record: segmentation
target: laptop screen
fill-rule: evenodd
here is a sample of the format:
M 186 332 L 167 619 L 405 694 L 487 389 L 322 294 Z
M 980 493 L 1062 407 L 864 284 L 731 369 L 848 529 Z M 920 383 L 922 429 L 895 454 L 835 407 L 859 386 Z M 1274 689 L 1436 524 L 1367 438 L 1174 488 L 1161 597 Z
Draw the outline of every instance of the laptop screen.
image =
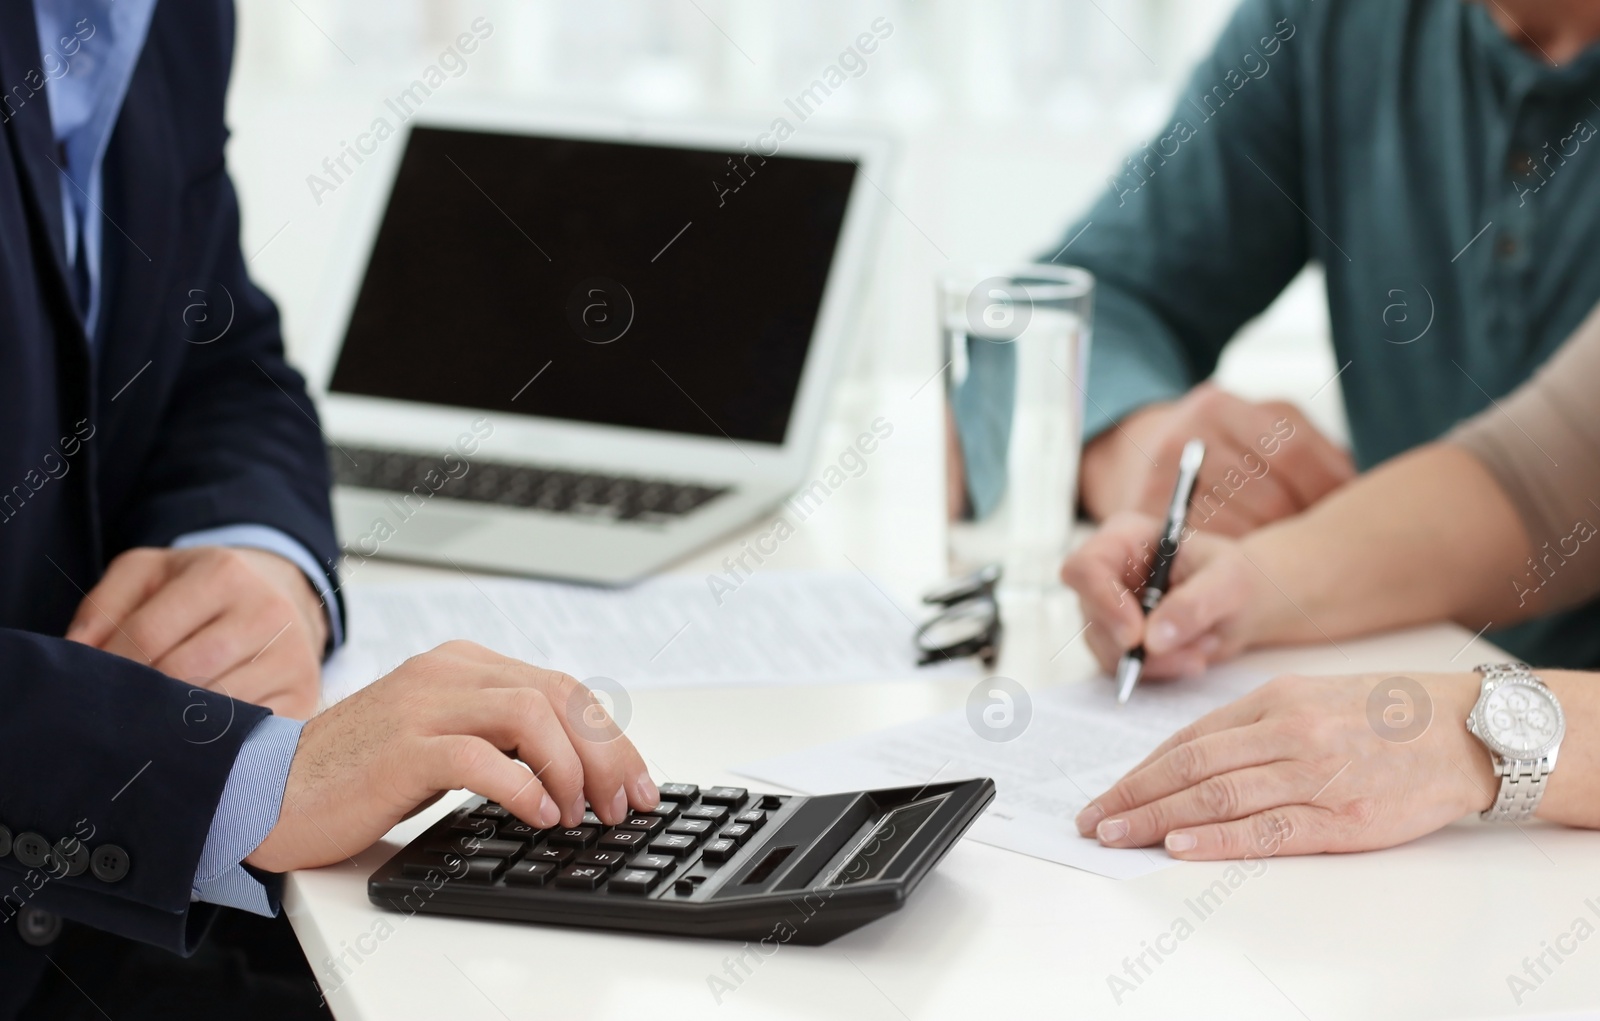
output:
M 419 127 L 410 134 L 329 386 L 336 392 L 775 444 L 784 439 L 856 170 L 851 161 L 708 150 Z

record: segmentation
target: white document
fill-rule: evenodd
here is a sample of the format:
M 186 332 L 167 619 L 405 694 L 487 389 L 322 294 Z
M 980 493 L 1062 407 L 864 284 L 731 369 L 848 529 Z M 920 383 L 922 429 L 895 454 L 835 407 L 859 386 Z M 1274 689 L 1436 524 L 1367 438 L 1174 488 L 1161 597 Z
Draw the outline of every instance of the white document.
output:
M 1136 877 L 1176 863 L 1160 848 L 1111 850 L 1078 835 L 1073 820 L 1078 812 L 1175 731 L 1210 711 L 1252 690 L 1267 679 L 1261 674 L 1225 668 L 1185 682 L 1143 682 L 1125 707 L 1116 704 L 1114 685 L 1105 677 L 1069 683 L 1015 699 L 979 686 L 970 708 L 740 767 L 736 771 L 754 779 L 809 793 L 914 785 L 983 776 L 995 779 L 996 800 L 967 833 L 972 839 L 1118 879 Z M 990 740 L 980 736 L 1019 721 L 1025 712 L 1032 713 L 1024 730 L 1012 740 Z
M 623 590 L 525 580 L 460 578 L 434 582 L 354 586 L 343 590 L 348 616 L 348 641 L 324 670 L 324 702 L 331 704 L 370 683 L 408 657 L 453 639 L 468 639 L 503 654 L 568 673 L 583 681 L 603 676 L 628 689 L 745 684 L 827 684 L 977 674 L 975 665 L 951 664 L 918 670 L 913 652 L 911 619 L 883 590 L 859 572 L 768 571 L 755 574 L 734 591 L 715 596 L 701 576 L 662 576 Z

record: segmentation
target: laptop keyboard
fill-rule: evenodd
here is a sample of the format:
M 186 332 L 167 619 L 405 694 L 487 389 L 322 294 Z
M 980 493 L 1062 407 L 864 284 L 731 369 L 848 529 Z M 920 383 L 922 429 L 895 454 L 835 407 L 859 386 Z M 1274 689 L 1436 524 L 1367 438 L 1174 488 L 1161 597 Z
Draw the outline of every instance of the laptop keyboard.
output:
M 731 491 L 725 488 L 523 465 L 472 461 L 469 470 L 459 478 L 449 478 L 440 456 L 344 445 L 327 448 L 335 482 L 341 485 L 405 493 L 416 487 L 427 493 L 430 471 L 447 479 L 434 493 L 445 498 L 626 521 L 665 522 L 688 514 Z
M 447 838 L 423 838 L 407 848 L 401 858 L 403 876 L 426 878 L 431 871 L 470 882 L 530 888 L 547 887 L 628 895 L 648 895 L 677 874 L 672 887 L 679 895 L 691 895 L 715 867 L 729 860 L 767 821 L 769 812 L 781 808 L 786 799 L 773 795 L 751 797 L 746 789 L 670 783 L 661 785 L 661 806 L 649 813 L 632 812 L 623 824 L 607 827 L 590 811 L 577 827 L 538 830 L 518 820 L 499 804 L 487 801 L 451 822 Z

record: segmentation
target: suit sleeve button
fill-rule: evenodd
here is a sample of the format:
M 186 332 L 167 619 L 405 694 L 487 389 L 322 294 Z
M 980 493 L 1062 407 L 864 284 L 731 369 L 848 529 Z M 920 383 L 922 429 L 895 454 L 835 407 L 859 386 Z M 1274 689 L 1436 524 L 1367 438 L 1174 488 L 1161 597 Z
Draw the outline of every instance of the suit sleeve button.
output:
M 18 862 L 27 868 L 37 868 L 44 864 L 51 850 L 49 842 L 42 836 L 33 832 L 23 832 L 16 837 L 13 846 L 13 852 Z
M 13 836 L 10 830 L 5 825 L 0 825 L 0 858 L 3 858 L 11 854 L 13 843 Z
M 53 854 L 60 864 L 66 877 L 78 877 L 88 870 L 90 861 L 90 852 L 83 842 L 73 837 L 67 837 L 57 841 L 53 849 Z
M 17 923 L 19 935 L 23 942 L 34 947 L 46 947 L 55 941 L 62 932 L 63 924 L 60 916 L 32 905 L 27 905 L 18 914 Z
M 113 844 L 103 844 L 95 849 L 90 860 L 90 869 L 96 878 L 107 883 L 116 883 L 127 875 L 130 865 L 129 857 L 123 849 Z

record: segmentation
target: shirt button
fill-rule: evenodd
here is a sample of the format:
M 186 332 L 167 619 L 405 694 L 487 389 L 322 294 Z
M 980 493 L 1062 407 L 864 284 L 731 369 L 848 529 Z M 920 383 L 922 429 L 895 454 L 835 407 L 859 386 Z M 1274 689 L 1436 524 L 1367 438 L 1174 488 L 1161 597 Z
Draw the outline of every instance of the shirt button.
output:
M 19 863 L 30 869 L 39 867 L 44 863 L 51 850 L 49 842 L 42 836 L 33 832 L 23 832 L 16 837 L 13 846 L 13 851 Z
M 123 849 L 113 844 L 103 844 L 96 848 L 91 857 L 90 868 L 96 878 L 107 883 L 116 883 L 127 875 L 130 865 L 129 857 Z
M 1535 169 L 1535 163 L 1532 155 L 1527 150 L 1514 150 L 1509 156 L 1507 163 L 1507 173 L 1514 177 L 1524 177 L 1531 176 Z
M 1520 251 L 1520 244 L 1514 236 L 1507 234 L 1500 236 L 1496 243 L 1495 249 L 1497 257 L 1503 260 L 1509 260 L 1515 257 Z
M 59 937 L 64 925 L 60 916 L 32 905 L 27 905 L 18 914 L 17 923 L 19 935 L 23 942 L 31 946 L 43 948 L 51 944 Z

